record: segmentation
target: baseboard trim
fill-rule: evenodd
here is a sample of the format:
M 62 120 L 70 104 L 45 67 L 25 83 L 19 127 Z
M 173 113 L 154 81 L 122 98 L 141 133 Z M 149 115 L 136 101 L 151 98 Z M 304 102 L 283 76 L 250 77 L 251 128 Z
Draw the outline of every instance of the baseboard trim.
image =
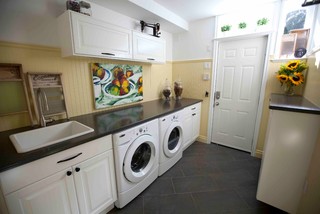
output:
M 196 140 L 197 141 L 201 142 L 202 143 L 207 143 L 207 136 L 201 135 L 199 135 Z
M 259 150 L 257 149 L 255 153 L 255 157 L 260 158 L 262 158 L 263 152 L 263 150 Z

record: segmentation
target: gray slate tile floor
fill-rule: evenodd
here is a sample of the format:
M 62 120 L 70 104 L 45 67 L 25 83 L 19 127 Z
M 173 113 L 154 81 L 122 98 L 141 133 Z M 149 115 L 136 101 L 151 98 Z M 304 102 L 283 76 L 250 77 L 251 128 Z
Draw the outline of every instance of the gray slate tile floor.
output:
M 196 142 L 184 151 L 182 159 L 168 171 L 155 181 L 135 199 L 122 209 L 115 208 L 109 213 L 132 214 L 216 214 L 281 214 L 285 212 L 263 203 L 256 200 L 256 194 L 261 160 L 253 157 L 248 153 L 214 144 L 205 144 Z

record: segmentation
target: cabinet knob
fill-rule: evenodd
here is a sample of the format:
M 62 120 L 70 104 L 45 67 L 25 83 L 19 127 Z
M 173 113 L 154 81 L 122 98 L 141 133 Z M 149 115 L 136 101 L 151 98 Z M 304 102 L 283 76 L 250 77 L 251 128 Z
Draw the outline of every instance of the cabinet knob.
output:
M 79 172 L 80 170 L 79 166 L 78 168 L 77 166 L 75 169 L 76 172 Z
M 72 174 L 72 172 L 71 171 L 67 171 L 67 176 L 71 176 Z

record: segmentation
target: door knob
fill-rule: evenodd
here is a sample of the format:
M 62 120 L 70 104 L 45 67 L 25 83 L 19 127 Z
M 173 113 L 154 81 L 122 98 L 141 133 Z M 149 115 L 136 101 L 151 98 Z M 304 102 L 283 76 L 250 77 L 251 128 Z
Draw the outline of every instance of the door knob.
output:
M 215 105 L 218 106 L 219 106 L 219 102 L 216 102 Z

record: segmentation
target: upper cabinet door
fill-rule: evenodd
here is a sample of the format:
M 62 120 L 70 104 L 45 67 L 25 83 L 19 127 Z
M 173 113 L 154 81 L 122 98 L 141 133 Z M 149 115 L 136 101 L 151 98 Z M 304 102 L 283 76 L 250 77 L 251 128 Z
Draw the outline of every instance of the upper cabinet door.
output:
M 140 33 L 136 32 L 133 32 L 133 59 L 135 60 L 152 62 L 165 63 L 166 59 L 166 44 L 165 40 L 145 34 Z
M 61 15 L 58 20 L 60 37 L 62 46 L 62 56 L 69 56 L 73 55 L 84 56 L 104 58 L 109 58 L 132 59 L 132 34 L 131 30 L 116 26 L 93 18 L 85 15 L 70 11 L 68 11 Z

